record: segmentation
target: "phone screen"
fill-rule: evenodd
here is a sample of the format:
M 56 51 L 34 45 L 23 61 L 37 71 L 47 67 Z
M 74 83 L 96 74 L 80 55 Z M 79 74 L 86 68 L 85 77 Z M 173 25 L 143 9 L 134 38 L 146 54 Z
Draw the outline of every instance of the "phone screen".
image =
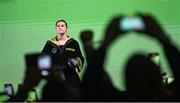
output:
M 140 17 L 134 16 L 129 16 L 131 17 L 126 17 L 122 18 L 122 19 L 119 24 L 120 29 L 124 30 L 124 31 L 139 30 L 143 30 L 145 26 L 144 25 L 143 21 Z
M 43 56 L 39 56 L 37 61 L 38 67 L 38 68 L 43 69 L 47 69 L 51 68 L 51 60 L 50 56 L 46 55 L 41 55 Z
M 12 96 L 13 94 L 13 88 L 12 84 L 5 84 L 4 87 L 4 92 L 7 94 L 5 95 Z

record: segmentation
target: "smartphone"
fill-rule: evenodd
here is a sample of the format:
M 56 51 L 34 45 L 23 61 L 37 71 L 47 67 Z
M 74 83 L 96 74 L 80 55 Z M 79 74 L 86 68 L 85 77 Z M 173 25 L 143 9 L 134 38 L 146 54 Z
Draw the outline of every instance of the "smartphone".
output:
M 8 83 L 4 84 L 4 91 L 7 96 L 13 96 L 14 92 L 13 85 L 11 83 Z
M 145 26 L 143 22 L 142 18 L 141 18 L 137 16 L 130 16 L 126 17 L 123 17 L 120 22 L 119 25 L 120 29 L 124 31 L 128 31 L 139 30 L 144 30 Z
M 27 54 L 25 55 L 26 63 L 26 67 L 29 68 L 36 68 L 40 70 L 41 71 L 41 75 L 44 76 L 48 76 L 49 74 L 49 72 L 52 67 L 52 63 L 51 56 L 49 55 L 47 55 L 39 53 L 35 53 L 31 54 Z

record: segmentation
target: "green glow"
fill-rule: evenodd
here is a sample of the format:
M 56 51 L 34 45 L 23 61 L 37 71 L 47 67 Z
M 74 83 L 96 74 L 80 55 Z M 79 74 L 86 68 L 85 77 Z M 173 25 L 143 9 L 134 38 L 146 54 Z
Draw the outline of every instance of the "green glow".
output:
M 69 34 L 80 42 L 79 35 L 81 31 L 86 29 L 90 29 L 94 31 L 95 35 L 94 41 L 98 41 L 102 40 L 103 36 L 103 32 L 110 20 L 113 16 L 122 14 L 127 15 L 135 14 L 137 12 L 146 12 L 154 15 L 160 22 L 169 35 L 176 44 L 180 44 L 180 0 L 0 0 L 0 91 L 3 91 L 3 85 L 8 82 L 12 83 L 15 89 L 17 85 L 22 82 L 24 75 L 24 70 L 25 66 L 24 59 L 23 55 L 30 52 L 41 51 L 46 41 L 51 38 L 55 35 L 55 29 L 54 27 L 56 20 L 64 18 L 68 23 L 69 25 Z M 123 84 L 123 68 L 129 56 L 133 53 L 137 51 L 144 51 L 148 53 L 154 51 L 158 51 L 161 55 L 161 65 L 169 74 L 171 77 L 171 73 L 169 70 L 169 66 L 159 43 L 153 39 L 147 38 L 146 36 L 142 36 L 135 33 L 130 33 L 122 38 L 116 40 L 112 46 L 109 52 L 108 58 L 106 61 L 107 70 L 111 77 L 115 86 L 120 89 L 124 90 L 125 88 Z M 99 45 L 97 42 L 96 47 Z M 83 70 L 81 74 L 83 74 Z
M 32 102 L 37 100 L 36 96 L 36 92 L 34 91 L 30 91 L 29 93 L 28 91 L 28 96 L 27 100 L 28 102 Z

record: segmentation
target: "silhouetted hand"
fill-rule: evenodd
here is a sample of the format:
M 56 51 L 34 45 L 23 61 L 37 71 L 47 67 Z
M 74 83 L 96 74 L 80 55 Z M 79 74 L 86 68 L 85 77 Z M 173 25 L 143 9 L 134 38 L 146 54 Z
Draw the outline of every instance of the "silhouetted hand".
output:
M 26 69 L 24 81 L 23 86 L 24 84 L 24 89 L 30 90 L 31 89 L 38 85 L 40 81 L 42 78 L 40 70 L 37 68 L 29 68 L 27 69 Z
M 116 17 L 113 19 L 112 20 L 109 25 L 108 25 L 106 30 L 105 35 L 104 41 L 102 45 L 103 47 L 107 47 L 108 45 L 112 43 L 112 41 L 113 41 L 120 35 L 126 32 L 124 30 L 123 32 L 119 26 L 120 22 L 121 22 L 121 18 L 123 17 L 119 16 L 117 17 Z
M 84 46 L 85 53 L 87 61 L 88 63 L 89 61 L 91 56 L 93 51 L 94 51 L 93 43 L 92 38 L 93 40 L 93 31 L 89 30 L 85 30 L 81 32 L 80 37 L 82 42 Z
M 145 29 L 144 30 L 140 30 L 137 32 L 141 32 L 147 34 L 152 37 L 157 39 L 161 42 L 163 42 L 163 43 L 168 41 L 168 37 L 167 37 L 165 32 L 164 31 L 152 15 L 148 15 L 144 14 L 146 15 L 140 14 L 137 15 L 140 16 L 143 20 L 145 25 Z

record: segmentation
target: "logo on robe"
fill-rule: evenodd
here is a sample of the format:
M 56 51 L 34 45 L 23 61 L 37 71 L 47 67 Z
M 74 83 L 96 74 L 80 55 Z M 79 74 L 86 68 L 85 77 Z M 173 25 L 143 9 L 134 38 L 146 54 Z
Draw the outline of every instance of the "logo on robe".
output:
M 51 52 L 55 54 L 57 51 L 56 47 L 55 49 L 54 47 L 52 50 L 53 51 Z

